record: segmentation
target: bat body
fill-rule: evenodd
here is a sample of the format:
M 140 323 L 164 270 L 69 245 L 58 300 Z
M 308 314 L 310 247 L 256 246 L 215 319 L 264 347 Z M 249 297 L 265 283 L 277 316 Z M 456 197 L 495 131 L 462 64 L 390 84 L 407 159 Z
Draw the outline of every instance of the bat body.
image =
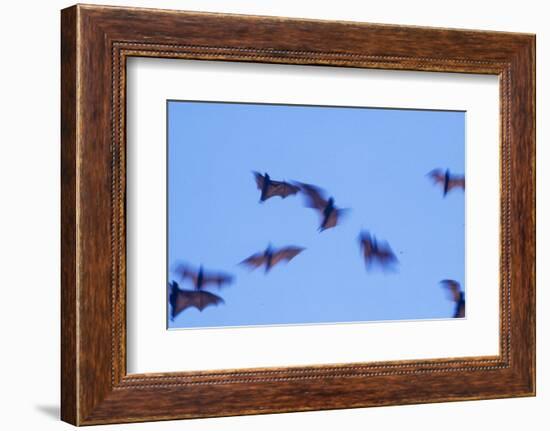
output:
M 373 264 L 377 263 L 383 268 L 390 268 L 398 264 L 398 259 L 387 242 L 378 242 L 375 236 L 371 236 L 367 231 L 362 231 L 359 236 L 359 241 L 360 247 L 366 267 L 369 269 Z
M 178 315 L 186 309 L 192 307 L 196 308 L 201 312 L 207 307 L 211 305 L 216 305 L 224 303 L 222 298 L 210 292 L 199 290 L 192 290 L 180 289 L 178 283 L 173 280 L 170 284 L 170 289 L 169 302 L 172 308 L 171 311 L 171 318 L 172 320 Z
M 453 317 L 456 318 L 465 318 L 465 296 L 463 291 L 461 290 L 460 285 L 456 280 L 445 279 L 440 282 L 443 286 L 445 288 L 450 292 L 451 298 L 455 303 L 455 309 Z
M 176 267 L 175 271 L 180 277 L 182 281 L 187 279 L 191 280 L 196 290 L 201 290 L 208 287 L 210 285 L 215 285 L 218 289 L 233 282 L 233 276 L 219 272 L 215 273 L 205 272 L 201 264 L 197 271 L 184 264 L 181 264 Z
M 300 188 L 284 181 L 276 181 L 271 179 L 267 172 L 263 175 L 259 173 L 254 171 L 253 173 L 255 177 L 257 187 L 261 192 L 260 198 L 260 202 L 263 202 L 268 199 L 275 196 L 279 196 L 283 199 L 291 195 L 294 195 L 299 192 Z
M 271 268 L 279 263 L 284 261 L 288 262 L 302 252 L 305 248 L 292 246 L 284 247 L 277 250 L 273 249 L 270 245 L 262 252 L 251 255 L 240 263 L 254 269 L 265 265 L 265 273 L 269 272 Z
M 347 210 L 335 207 L 335 202 L 333 197 L 325 198 L 325 192 L 320 188 L 311 184 L 297 183 L 304 194 L 306 198 L 306 206 L 315 209 L 320 213 L 321 219 L 319 230 L 321 232 L 327 229 L 335 227 L 338 224 L 341 217 Z
M 452 176 L 448 168 L 444 173 L 441 169 L 436 169 L 428 173 L 434 183 L 442 186 L 443 190 L 443 196 L 445 197 L 452 189 L 457 188 L 465 190 L 465 176 L 453 175 Z

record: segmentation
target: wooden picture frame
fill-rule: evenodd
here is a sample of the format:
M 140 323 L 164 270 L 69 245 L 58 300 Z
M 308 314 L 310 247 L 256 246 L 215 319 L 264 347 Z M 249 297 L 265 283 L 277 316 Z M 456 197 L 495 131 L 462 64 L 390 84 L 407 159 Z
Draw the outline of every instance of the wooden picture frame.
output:
M 535 36 L 527 34 L 414 27 L 159 10 L 77 5 L 62 11 L 61 39 L 62 175 L 62 232 L 61 419 L 75 425 L 82 425 L 406 404 L 528 396 L 535 395 Z M 128 57 L 135 56 L 403 70 L 454 72 L 498 75 L 500 79 L 501 158 L 500 283 L 500 356 L 476 357 L 260 369 L 146 374 L 126 374 L 125 194 L 125 64 Z

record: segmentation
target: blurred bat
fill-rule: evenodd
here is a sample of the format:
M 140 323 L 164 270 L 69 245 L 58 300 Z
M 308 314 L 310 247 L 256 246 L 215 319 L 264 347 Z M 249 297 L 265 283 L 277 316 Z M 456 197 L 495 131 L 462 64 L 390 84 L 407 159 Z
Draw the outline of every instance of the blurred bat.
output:
M 255 171 L 253 171 L 258 189 L 261 190 L 260 202 L 263 202 L 268 199 L 275 196 L 279 196 L 283 199 L 290 195 L 293 195 L 299 192 L 300 188 L 284 181 L 279 181 L 271 180 L 270 176 L 266 173 L 263 175 Z
M 325 230 L 336 226 L 338 223 L 341 217 L 347 210 L 345 209 L 337 208 L 334 204 L 334 197 L 327 198 L 323 197 L 327 194 L 320 188 L 311 184 L 297 183 L 306 197 L 306 206 L 318 210 L 321 216 L 321 223 L 319 229 L 321 232 Z
M 176 266 L 175 271 L 180 277 L 182 281 L 190 278 L 196 290 L 201 290 L 208 287 L 210 285 L 215 285 L 218 289 L 224 286 L 224 285 L 232 283 L 233 279 L 232 275 L 221 273 L 208 273 L 204 271 L 202 265 L 201 265 L 197 271 L 185 264 L 180 264 Z
M 396 256 L 389 245 L 386 241 L 379 243 L 374 235 L 372 237 L 368 231 L 361 231 L 358 238 L 361 250 L 367 269 L 369 269 L 374 263 L 378 263 L 383 268 L 389 268 L 399 263 Z
M 290 261 L 305 249 L 301 247 L 291 246 L 281 248 L 277 250 L 273 249 L 270 245 L 263 252 L 257 253 L 249 257 L 241 262 L 242 265 L 245 265 L 253 269 L 260 267 L 265 264 L 265 272 L 267 273 L 274 266 L 283 261 L 289 262 Z
M 465 317 L 465 299 L 464 292 L 461 290 L 460 285 L 457 281 L 448 279 L 446 279 L 439 282 L 446 288 L 450 294 L 451 298 L 456 305 L 455 310 L 453 317 L 456 318 L 461 318 Z
M 169 302 L 172 308 L 171 313 L 171 318 L 172 320 L 183 311 L 188 308 L 193 307 L 197 308 L 200 312 L 210 305 L 214 305 L 223 304 L 224 302 L 222 298 L 212 293 L 199 290 L 190 290 L 180 289 L 178 283 L 173 280 L 170 284 L 170 289 Z
M 445 197 L 448 192 L 455 188 L 461 188 L 463 191 L 465 188 L 465 179 L 464 175 L 453 175 L 452 176 L 448 168 L 444 173 L 441 169 L 435 169 L 428 173 L 435 185 L 436 184 L 441 184 L 443 187 L 443 196 Z

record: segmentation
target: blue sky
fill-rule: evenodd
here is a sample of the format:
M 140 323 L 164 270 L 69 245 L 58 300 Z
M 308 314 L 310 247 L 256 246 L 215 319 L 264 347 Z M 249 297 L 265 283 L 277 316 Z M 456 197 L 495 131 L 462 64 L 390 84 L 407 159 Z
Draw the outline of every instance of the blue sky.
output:
M 425 175 L 434 168 L 449 168 L 452 173 L 465 173 L 465 112 L 280 105 L 168 101 L 168 279 L 177 278 L 170 270 L 177 261 L 234 274 L 235 282 L 219 291 L 210 289 L 224 298 L 225 304 L 203 310 L 187 309 L 167 324 L 171 328 L 297 324 L 447 318 L 452 317 L 454 305 L 438 283 L 442 279 L 455 279 L 464 286 L 465 266 L 464 221 L 465 217 L 464 192 L 454 189 L 443 199 L 441 188 L 435 186 Z M 273 180 L 295 180 L 320 186 L 336 199 L 336 206 L 352 209 L 340 225 L 321 233 L 317 232 L 319 217 L 315 211 L 305 207 L 302 196 L 274 197 L 261 204 L 251 170 L 269 173 Z M 368 230 L 380 240 L 387 240 L 400 261 L 397 272 L 366 271 L 356 239 L 362 228 Z M 276 266 L 265 276 L 263 269 L 251 271 L 237 264 L 251 254 L 264 250 L 269 242 L 275 247 L 290 245 L 306 247 L 305 251 L 289 263 Z M 191 288 L 187 281 L 182 287 Z

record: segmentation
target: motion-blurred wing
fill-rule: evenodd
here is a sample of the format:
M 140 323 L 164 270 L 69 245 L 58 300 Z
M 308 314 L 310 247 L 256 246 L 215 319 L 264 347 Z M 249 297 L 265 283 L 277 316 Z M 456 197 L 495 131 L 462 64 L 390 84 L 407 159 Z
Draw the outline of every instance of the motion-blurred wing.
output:
M 304 250 L 306 248 L 291 246 L 282 248 L 275 253 L 273 253 L 271 261 L 273 266 L 282 261 L 290 261 Z
M 298 193 L 300 189 L 299 187 L 293 185 L 283 181 L 275 181 L 271 180 L 265 195 L 264 200 L 275 196 L 279 196 L 284 199 L 290 195 L 293 195 Z
M 253 175 L 254 175 L 257 186 L 258 189 L 261 190 L 263 189 L 265 180 L 265 177 L 261 174 L 259 172 L 253 171 Z
M 368 232 L 361 232 L 358 239 L 359 241 L 361 252 L 362 250 L 364 260 L 367 265 L 370 263 L 375 251 L 374 248 L 371 236 Z
M 224 285 L 232 283 L 233 279 L 233 276 L 228 274 L 219 273 L 217 274 L 207 274 L 203 276 L 203 287 L 207 286 L 209 284 L 213 284 L 220 288 Z
M 443 286 L 444 287 L 450 292 L 452 300 L 457 303 L 460 301 L 462 294 L 460 289 L 460 285 L 457 281 L 449 279 L 445 279 L 440 282 Z
M 329 216 L 326 221 L 320 228 L 321 231 L 334 227 L 338 224 L 338 214 L 336 210 L 333 210 Z
M 379 262 L 384 266 L 386 266 L 398 263 L 398 260 L 395 254 L 387 242 L 380 245 L 376 256 Z
M 449 180 L 448 189 L 449 191 L 453 189 L 454 188 L 460 188 L 465 191 L 465 179 L 464 177 L 456 176 Z
M 434 169 L 427 174 L 432 180 L 435 184 L 439 184 L 440 182 L 442 185 L 445 181 L 445 176 L 443 172 L 439 169 Z
M 341 220 L 343 215 L 349 210 L 347 209 L 334 208 L 331 212 L 329 216 L 326 220 L 324 224 L 320 228 L 321 231 L 323 231 L 334 227 L 338 225 Z M 323 220 L 324 222 L 324 218 L 323 216 Z
M 178 264 L 175 269 L 175 273 L 179 275 L 180 279 L 183 281 L 187 279 L 189 279 L 194 283 L 192 284 L 197 285 L 198 281 L 198 272 L 189 266 L 185 264 Z
M 451 295 L 451 299 L 455 304 L 455 311 L 453 317 L 456 318 L 461 318 L 465 317 L 465 299 L 464 294 L 461 290 L 460 283 L 454 280 L 447 279 L 440 282 L 448 291 Z
M 306 205 L 311 208 L 317 209 L 323 211 L 329 202 L 322 196 L 325 194 L 323 190 L 316 186 L 309 184 L 302 183 L 298 183 L 300 188 L 306 197 Z
M 266 260 L 266 259 L 263 253 L 256 253 L 247 258 L 241 262 L 239 264 L 244 265 L 254 269 L 263 265 Z
M 387 269 L 399 263 L 398 259 L 388 243 L 386 242 L 376 242 L 376 239 L 367 232 L 362 232 L 359 237 L 359 240 L 365 263 L 368 269 L 374 263 L 379 264 L 382 268 Z

